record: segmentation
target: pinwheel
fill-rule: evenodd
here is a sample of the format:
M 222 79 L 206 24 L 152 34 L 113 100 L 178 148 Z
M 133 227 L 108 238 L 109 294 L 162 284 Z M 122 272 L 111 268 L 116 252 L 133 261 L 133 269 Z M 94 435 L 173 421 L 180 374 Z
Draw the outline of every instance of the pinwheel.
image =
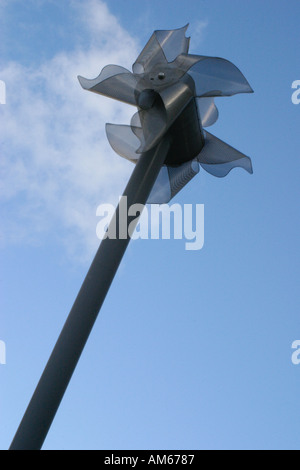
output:
M 188 54 L 190 40 L 185 35 L 187 27 L 176 30 L 155 31 L 132 67 L 132 72 L 120 66 L 110 65 L 104 68 L 97 79 L 91 80 L 79 77 L 82 88 L 125 102 L 138 108 L 129 126 L 107 124 L 106 129 L 109 142 L 116 152 L 136 165 L 124 192 L 129 207 L 142 206 L 146 203 L 168 203 L 199 171 L 199 166 L 217 177 L 225 176 L 232 169 L 239 166 L 252 173 L 251 159 L 203 129 L 217 122 L 218 114 L 214 101 L 214 97 L 229 96 L 239 93 L 251 93 L 252 89 L 243 75 L 232 63 L 224 59 Z M 138 221 L 136 214 L 129 216 L 129 210 L 125 217 L 125 233 L 121 230 L 116 237 L 104 237 L 96 254 L 27 409 L 11 445 L 10 449 L 40 449 L 46 436 L 101 307 L 129 242 L 131 226 L 133 230 Z M 122 198 L 110 225 L 122 215 Z
M 80 83 L 84 89 L 136 106 L 138 111 L 133 115 L 130 126 L 107 124 L 106 129 L 108 139 L 113 149 L 121 156 L 136 163 L 141 154 L 154 148 L 167 134 L 171 140 L 170 148 L 148 200 L 151 203 L 168 203 L 199 171 L 199 165 L 214 176 L 225 177 L 234 167 L 241 167 L 252 173 L 251 159 L 219 139 L 204 129 L 214 124 L 218 118 L 218 111 L 214 102 L 215 97 L 230 96 L 240 93 L 250 93 L 254 91 L 238 68 L 226 59 L 188 54 L 190 39 L 185 36 L 188 25 L 176 30 L 155 31 L 133 65 L 132 72 L 122 67 L 115 65 L 107 65 L 96 79 L 91 80 L 78 76 Z

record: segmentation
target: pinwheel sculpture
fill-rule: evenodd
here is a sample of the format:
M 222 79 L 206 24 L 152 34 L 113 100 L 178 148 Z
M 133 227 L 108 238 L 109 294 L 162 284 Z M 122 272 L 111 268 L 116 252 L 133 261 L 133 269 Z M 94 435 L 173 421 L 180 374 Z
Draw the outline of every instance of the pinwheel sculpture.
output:
M 140 155 L 156 147 L 167 134 L 170 138 L 171 143 L 163 166 L 149 198 L 148 203 L 167 203 L 199 172 L 199 165 L 214 176 L 222 177 L 235 167 L 241 167 L 252 173 L 251 159 L 203 129 L 215 123 L 218 118 L 218 111 L 214 102 L 214 97 L 229 96 L 240 93 L 252 93 L 252 89 L 242 73 L 230 62 L 221 58 L 194 55 L 188 54 L 190 39 L 185 36 L 187 26 L 177 30 L 154 32 L 147 44 L 133 65 L 133 73 L 121 66 L 109 65 L 104 68 L 98 78 L 91 81 L 79 76 L 79 81 L 84 89 L 116 99 L 137 107 L 138 111 L 133 115 L 130 126 L 107 124 L 106 129 L 108 139 L 113 149 L 121 156 L 136 163 Z
M 80 84 L 86 89 L 124 102 L 137 107 L 137 112 L 133 115 L 130 126 L 108 124 L 106 128 L 110 144 L 117 153 L 135 163 L 135 168 L 124 192 L 128 205 L 151 203 L 167 203 L 199 172 L 199 165 L 215 176 L 225 176 L 233 168 L 239 166 L 252 173 L 252 160 L 203 129 L 217 121 L 218 113 L 213 97 L 229 96 L 239 93 L 250 93 L 252 89 L 243 75 L 232 63 L 223 59 L 188 54 L 189 40 L 185 35 L 186 27 L 177 30 L 155 31 L 134 64 L 132 73 L 122 67 L 111 65 L 104 68 L 98 78 L 91 80 L 79 77 Z M 10 449 L 40 449 L 43 443 L 113 279 L 129 242 L 128 229 L 137 226 L 138 216 L 126 214 L 126 231 L 110 237 L 110 227 L 101 243 L 39 382 L 11 445 Z M 121 199 L 111 224 L 115 225 L 121 214 Z

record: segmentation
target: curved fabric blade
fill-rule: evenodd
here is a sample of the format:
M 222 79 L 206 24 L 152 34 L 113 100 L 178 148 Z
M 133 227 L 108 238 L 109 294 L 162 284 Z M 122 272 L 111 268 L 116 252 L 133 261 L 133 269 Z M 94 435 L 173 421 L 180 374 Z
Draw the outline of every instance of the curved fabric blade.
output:
M 139 158 L 140 154 L 139 156 L 136 152 L 140 145 L 140 142 L 138 138 L 133 132 L 131 126 L 123 125 L 106 124 L 106 132 L 108 140 L 111 146 L 116 153 L 125 158 L 135 163 Z
M 136 74 L 148 73 L 152 69 L 158 64 L 163 64 L 167 65 L 168 62 L 173 62 L 179 54 L 187 54 L 189 49 L 190 39 L 185 36 L 188 25 L 187 25 L 182 28 L 171 30 L 158 30 L 153 33 L 146 45 L 138 57 L 132 68 L 133 72 Z
M 251 93 L 253 91 L 248 82 L 244 76 L 237 67 L 227 60 L 219 58 L 206 58 L 193 65 L 189 71 L 189 75 L 194 79 L 196 87 L 196 92 L 197 96 L 231 96 L 240 93 Z
M 234 167 L 242 167 L 252 175 L 253 171 L 251 159 L 232 147 L 206 131 L 204 130 L 205 144 L 197 159 L 198 161 L 204 169 L 215 176 L 220 177 L 226 176 Z
M 222 58 L 203 56 L 181 54 L 176 60 L 177 66 L 188 73 L 194 80 L 196 88 L 196 94 L 198 97 L 211 96 L 231 96 L 240 93 L 252 93 L 253 91 L 247 80 L 238 68 L 228 60 Z
M 156 64 L 161 63 L 167 65 L 167 60 L 162 48 L 156 36 L 156 33 L 154 32 L 146 45 L 138 57 L 135 63 L 133 64 L 132 69 L 135 74 L 147 73 L 152 70 Z
M 137 154 L 142 154 L 141 149 L 145 149 L 145 138 L 143 130 L 141 126 L 142 126 L 140 118 L 140 112 L 136 112 L 132 117 L 130 125 L 132 133 L 138 138 L 139 142 L 139 144 L 136 151 Z
M 135 77 L 130 71 L 122 67 L 114 65 L 107 65 L 102 71 L 98 77 L 92 80 L 79 76 L 78 79 L 82 87 L 87 90 L 136 106 L 137 96 L 140 91 L 137 79 Z
M 178 55 L 186 53 L 187 54 L 189 49 L 190 39 L 185 36 L 185 34 L 189 25 L 188 24 L 182 28 L 177 29 L 173 30 L 160 30 L 155 32 L 156 37 L 161 47 L 168 62 L 173 62 Z
M 208 127 L 212 125 L 217 121 L 219 114 L 218 110 L 214 102 L 214 98 L 208 97 L 210 98 L 199 98 L 196 100 L 198 109 L 198 113 L 201 121 L 202 127 Z
M 160 171 L 156 181 L 147 201 L 148 204 L 163 204 L 169 202 L 171 198 L 171 189 L 169 175 L 167 166 L 163 166 Z
M 183 164 L 178 167 L 163 166 L 159 174 L 155 184 L 149 197 L 147 203 L 152 204 L 161 204 L 168 203 L 199 171 L 199 165 L 196 159 L 191 161 Z
M 244 157 L 237 161 L 230 162 L 221 164 L 200 164 L 202 168 L 213 176 L 221 178 L 227 176 L 231 170 L 235 168 L 240 167 L 252 174 L 254 172 L 249 170 L 249 159 L 248 157 Z

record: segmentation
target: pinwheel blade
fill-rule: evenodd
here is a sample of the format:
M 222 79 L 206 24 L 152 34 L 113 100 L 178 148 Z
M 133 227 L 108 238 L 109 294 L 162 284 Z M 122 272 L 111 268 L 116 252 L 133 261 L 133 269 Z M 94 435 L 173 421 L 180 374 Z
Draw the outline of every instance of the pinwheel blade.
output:
M 189 48 L 190 39 L 185 36 L 188 25 L 185 26 L 185 27 L 173 30 L 163 30 L 155 31 L 133 65 L 133 72 L 137 74 L 147 73 L 158 64 L 167 64 L 167 62 L 173 62 L 178 55 L 186 53 L 187 55 Z
M 152 204 L 164 204 L 169 202 L 184 187 L 199 171 L 199 165 L 197 161 L 198 160 L 194 160 L 183 164 L 177 167 L 163 166 L 160 172 L 155 184 L 149 197 L 147 203 Z
M 219 115 L 218 110 L 214 102 L 214 98 L 199 98 L 196 100 L 198 109 L 199 116 L 201 121 L 202 127 L 208 127 L 214 124 L 217 120 Z
M 168 166 L 163 166 L 161 169 L 154 186 L 146 203 L 153 204 L 163 204 L 169 202 L 171 198 L 171 188 L 168 170 Z
M 131 126 L 123 125 L 106 124 L 106 132 L 108 140 L 111 146 L 116 153 L 121 156 L 135 163 L 139 158 L 140 155 L 136 153 L 137 150 L 140 146 L 140 141 L 133 131 Z
M 226 176 L 233 168 L 240 167 L 252 174 L 253 172 L 252 163 L 250 158 L 219 139 L 208 132 L 204 130 L 205 144 L 197 158 L 200 164 L 206 171 L 215 176 L 220 177 Z
M 235 65 L 225 59 L 208 57 L 199 61 L 199 62 L 192 66 L 188 73 L 194 79 L 196 87 L 196 93 L 198 97 L 203 96 L 231 96 L 240 93 L 251 93 L 253 91 L 245 77 Z
M 189 25 L 188 24 L 182 28 L 177 29 L 173 30 L 161 30 L 154 33 L 161 47 L 168 62 L 173 62 L 178 55 L 186 53 L 187 54 L 189 50 L 190 38 L 185 37 L 185 34 Z
M 207 172 L 216 177 L 222 178 L 228 175 L 232 169 L 240 167 L 252 174 L 254 170 L 250 170 L 249 165 L 249 159 L 248 157 L 244 157 L 237 161 L 220 164 L 201 164 L 201 167 Z
M 138 81 L 132 73 L 126 69 L 122 67 L 114 65 L 107 65 L 102 71 L 98 77 L 92 80 L 79 76 L 78 79 L 82 87 L 87 90 L 130 104 L 136 106 L 136 98 L 137 94 L 140 90 L 139 89 Z
M 188 54 L 181 54 L 175 61 L 177 67 L 186 72 L 193 78 L 196 88 L 196 95 L 199 97 L 212 96 L 231 96 L 240 93 L 252 93 L 253 90 L 244 76 L 238 68 L 232 63 L 225 59 L 216 57 L 200 56 Z
M 154 32 L 146 45 L 138 57 L 135 63 L 133 64 L 132 69 L 135 74 L 140 74 L 149 72 L 153 67 L 159 63 L 163 64 L 167 64 L 167 60 L 162 48 L 156 36 L 156 33 Z

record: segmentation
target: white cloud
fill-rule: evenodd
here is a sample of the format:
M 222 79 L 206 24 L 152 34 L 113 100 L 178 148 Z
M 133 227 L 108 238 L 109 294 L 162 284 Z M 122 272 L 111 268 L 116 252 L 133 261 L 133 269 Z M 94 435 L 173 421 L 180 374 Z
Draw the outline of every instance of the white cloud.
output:
M 192 47 L 190 52 L 194 51 L 195 49 L 195 53 L 199 53 L 199 47 L 203 42 L 208 24 L 208 20 L 196 20 L 191 23 L 189 30 L 189 33 L 192 37 L 192 41 L 191 45 Z
M 109 11 L 105 3 L 100 0 L 89 0 L 84 2 L 70 2 L 77 17 L 83 18 L 84 30 L 74 34 L 75 45 L 72 51 L 57 53 L 52 59 L 40 64 L 36 69 L 13 62 L 8 63 L 0 75 L 7 87 L 6 105 L 1 106 L 0 161 L 1 180 L 0 195 L 3 205 L 4 220 L 1 225 L 1 238 L 5 243 L 14 242 L 27 243 L 32 240 L 40 240 L 43 233 L 60 232 L 66 244 L 74 250 L 90 255 L 99 242 L 96 236 L 96 208 L 100 203 L 117 201 L 133 168 L 131 164 L 117 156 L 110 148 L 105 135 L 105 122 L 127 123 L 134 112 L 134 108 L 82 90 L 77 80 L 77 75 L 95 78 L 106 64 L 114 63 L 130 67 L 138 53 L 137 45 Z M 84 34 L 91 40 L 88 49 L 83 49 L 79 40 L 80 34 Z

